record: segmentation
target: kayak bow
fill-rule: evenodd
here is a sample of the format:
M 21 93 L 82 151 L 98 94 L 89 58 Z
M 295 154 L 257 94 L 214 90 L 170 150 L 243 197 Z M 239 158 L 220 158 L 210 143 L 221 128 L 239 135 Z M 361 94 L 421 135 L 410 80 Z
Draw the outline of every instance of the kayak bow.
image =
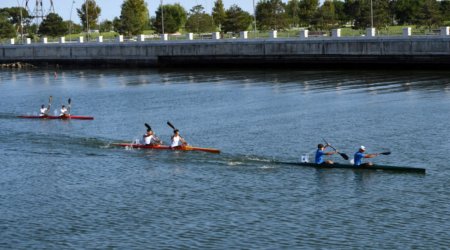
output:
M 121 143 L 114 143 L 111 145 L 122 147 L 136 148 L 143 149 L 149 149 L 164 150 L 168 150 L 189 151 L 199 151 L 211 153 L 220 153 L 220 149 L 209 148 L 205 148 L 190 146 L 184 146 L 172 147 L 165 145 L 145 145 L 141 144 Z
M 49 115 L 45 116 L 18 116 L 18 118 L 33 119 L 52 119 L 69 120 L 74 120 L 72 119 L 81 120 L 94 120 L 94 117 L 88 116 L 77 116 L 73 115 L 65 116 L 54 116 Z

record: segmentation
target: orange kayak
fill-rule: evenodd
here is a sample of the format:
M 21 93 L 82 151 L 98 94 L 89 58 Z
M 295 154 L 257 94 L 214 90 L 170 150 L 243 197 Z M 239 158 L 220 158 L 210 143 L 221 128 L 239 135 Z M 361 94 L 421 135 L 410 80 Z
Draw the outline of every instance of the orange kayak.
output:
M 220 149 L 209 148 L 205 148 L 190 146 L 189 145 L 185 146 L 172 147 L 165 145 L 146 145 L 142 144 L 122 143 L 113 143 L 112 145 L 116 146 L 134 148 L 147 149 L 164 150 L 168 150 L 189 151 L 199 151 L 211 153 L 220 153 Z

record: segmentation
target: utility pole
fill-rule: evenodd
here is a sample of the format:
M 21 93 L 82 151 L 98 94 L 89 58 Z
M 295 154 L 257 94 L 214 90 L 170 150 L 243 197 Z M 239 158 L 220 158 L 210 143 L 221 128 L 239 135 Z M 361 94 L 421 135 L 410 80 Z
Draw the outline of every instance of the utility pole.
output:
M 21 37 L 21 41 L 22 45 L 24 43 L 23 38 L 23 17 L 22 6 L 19 2 L 19 0 L 17 0 L 18 8 L 19 6 L 20 16 L 20 23 Z

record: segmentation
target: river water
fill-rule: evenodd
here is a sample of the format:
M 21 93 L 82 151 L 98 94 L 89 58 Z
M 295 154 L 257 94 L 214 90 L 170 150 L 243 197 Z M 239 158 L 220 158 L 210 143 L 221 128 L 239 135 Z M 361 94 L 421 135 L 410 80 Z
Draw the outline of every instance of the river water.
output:
M 450 72 L 422 71 L 372 71 L 362 72 L 340 71 L 249 70 L 64 70 L 0 71 L 0 249 L 7 249 L 258 249 L 349 249 L 445 249 L 450 245 L 450 173 L 449 156 Z M 426 175 L 360 170 L 318 169 L 280 164 L 276 162 L 295 162 L 305 153 L 312 158 L 316 146 L 324 137 L 342 152 L 352 155 L 361 144 L 370 152 L 392 151 L 391 155 L 370 159 L 377 164 L 427 168 Z M 145 132 L 144 123 L 149 123 L 157 134 L 167 143 L 172 131 L 166 124 L 170 120 L 191 145 L 222 149 L 220 155 L 197 152 L 128 150 L 111 146 L 112 142 L 136 140 Z M 28 120 L 16 118 L 17 115 L 36 114 L 41 104 L 46 104 L 50 95 L 54 96 L 51 114 L 72 98 L 72 114 L 95 116 L 93 121 Z M 330 156 L 335 162 L 345 162 L 340 157 Z

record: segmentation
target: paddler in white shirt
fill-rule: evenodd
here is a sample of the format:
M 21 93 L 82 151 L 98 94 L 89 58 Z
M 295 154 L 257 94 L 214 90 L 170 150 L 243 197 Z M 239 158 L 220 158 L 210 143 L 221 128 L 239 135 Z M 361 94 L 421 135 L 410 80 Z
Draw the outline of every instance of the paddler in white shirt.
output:
M 179 130 L 175 128 L 173 136 L 171 138 L 172 142 L 171 145 L 172 149 L 174 147 L 184 146 L 188 144 L 179 134 Z
M 60 116 L 69 116 L 69 114 L 68 109 L 64 106 L 66 105 L 62 105 L 60 112 Z
M 150 127 L 148 127 L 147 130 L 146 134 L 143 135 L 144 144 L 147 145 L 158 145 L 162 144 L 162 141 L 155 135 L 154 134 Z
M 39 116 L 47 116 L 50 108 L 50 104 L 48 107 L 45 107 L 44 103 L 42 106 L 41 104 L 40 112 Z

